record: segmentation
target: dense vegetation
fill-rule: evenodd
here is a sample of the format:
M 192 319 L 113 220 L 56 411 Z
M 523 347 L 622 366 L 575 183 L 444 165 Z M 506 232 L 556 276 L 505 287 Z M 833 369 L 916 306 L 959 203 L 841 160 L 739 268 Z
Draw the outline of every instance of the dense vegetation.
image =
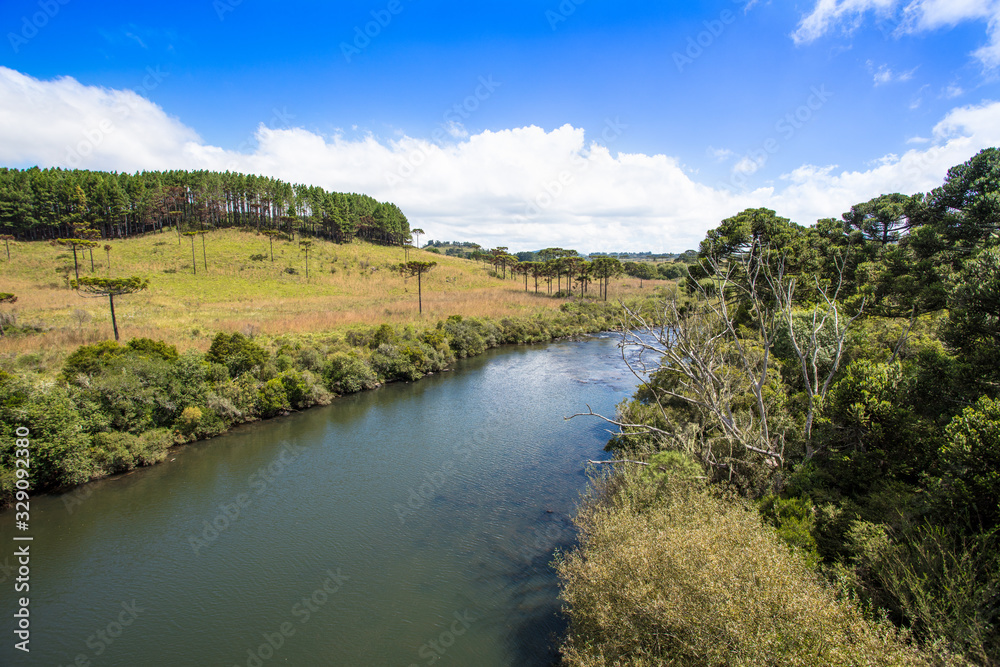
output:
M 226 227 L 279 230 L 291 235 L 305 233 L 343 243 L 359 238 L 372 242 L 401 245 L 411 236 L 407 219 L 395 204 L 378 202 L 367 195 L 327 192 L 320 187 L 286 183 L 274 178 L 228 172 L 188 171 L 139 172 L 135 174 L 40 168 L 22 170 L 0 168 L 0 230 L 21 240 L 70 238 L 78 228 L 95 229 L 103 239 L 124 238 L 170 227 L 192 230 Z
M 624 343 L 638 355 L 632 365 L 645 382 L 613 419 L 623 431 L 608 444 L 624 461 L 580 514 L 581 546 L 558 564 L 572 623 L 564 649 L 569 665 L 996 664 L 1000 659 L 1000 543 L 1000 150 L 991 147 L 952 169 L 941 187 L 922 195 L 889 194 L 855 205 L 841 217 L 804 228 L 766 209 L 746 209 L 709 232 L 677 293 L 652 308 L 626 310 Z
M 500 344 L 537 342 L 610 328 L 615 320 L 615 307 L 591 301 L 566 303 L 557 311 L 532 317 L 499 319 L 450 317 L 424 328 L 383 325 L 333 333 L 266 338 L 219 332 L 205 354 L 192 349 L 180 354 L 173 345 L 138 337 L 123 345 L 110 341 L 80 347 L 67 358 L 57 382 L 37 382 L 27 373 L 0 372 L 0 420 L 5 426 L 0 436 L 0 505 L 9 502 L 14 488 L 15 429 L 22 426 L 30 429 L 33 456 L 30 480 L 35 493 L 58 489 L 162 461 L 170 446 L 220 434 L 232 426 L 330 402 L 336 396 L 374 388 L 384 382 L 413 381 L 449 366 L 455 359 L 477 355 Z

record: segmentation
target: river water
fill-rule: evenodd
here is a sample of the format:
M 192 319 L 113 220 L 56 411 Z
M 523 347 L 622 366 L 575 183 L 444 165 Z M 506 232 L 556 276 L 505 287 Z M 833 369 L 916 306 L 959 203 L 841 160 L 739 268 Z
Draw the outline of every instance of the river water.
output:
M 579 341 L 500 349 L 456 364 L 453 371 L 336 400 L 333 405 L 235 429 L 224 436 L 174 450 L 164 464 L 92 484 L 65 495 L 31 500 L 31 654 L 15 650 L 10 613 L 5 612 L 1 665 L 244 666 L 411 665 L 551 665 L 564 623 L 560 616 L 552 553 L 573 543 L 570 517 L 586 486 L 586 459 L 603 457 L 607 426 L 593 417 L 563 418 L 588 408 L 610 415 L 636 384 L 620 357 L 616 336 L 601 335 Z M 0 520 L 2 608 L 13 611 L 13 514 L 6 511 Z

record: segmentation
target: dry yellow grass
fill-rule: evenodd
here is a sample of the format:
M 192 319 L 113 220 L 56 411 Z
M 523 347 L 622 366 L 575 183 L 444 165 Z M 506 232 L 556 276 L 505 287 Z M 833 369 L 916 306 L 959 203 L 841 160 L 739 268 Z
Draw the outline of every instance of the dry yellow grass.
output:
M 104 249 L 95 248 L 93 272 L 89 254 L 79 253 L 80 276 L 139 276 L 150 279 L 148 291 L 116 299 L 116 313 L 123 340 L 140 337 L 167 340 L 182 349 L 206 349 L 217 331 L 247 331 L 271 335 L 339 330 L 358 325 L 432 322 L 450 315 L 499 317 L 529 315 L 559 307 L 560 301 L 541 294 L 525 293 L 523 279 L 502 281 L 492 277 L 482 263 L 419 251 L 410 251 L 410 259 L 437 261 L 439 265 L 423 277 L 423 315 L 418 314 L 416 278 L 404 278 L 390 267 L 404 260 L 403 249 L 359 243 L 341 245 L 315 240 L 309 258 L 309 280 L 305 275 L 305 258 L 296 241 L 275 241 L 272 263 L 267 237 L 237 230 L 211 231 L 206 238 L 208 269 L 204 269 L 201 239 L 195 239 L 196 274 L 192 273 L 191 240 L 167 233 L 111 242 L 110 267 Z M 56 269 L 73 271 L 72 251 L 45 243 L 19 243 L 12 245 L 10 262 L 0 257 L 0 291 L 16 293 L 19 301 L 2 309 L 15 312 L 19 324 L 40 327 L 41 334 L 0 338 L 0 356 L 40 352 L 60 356 L 80 345 L 109 339 L 112 333 L 107 299 L 85 299 L 67 287 L 67 278 Z M 637 291 L 638 281 L 628 278 L 612 283 L 609 298 Z M 268 255 L 264 260 L 249 259 L 256 254 Z

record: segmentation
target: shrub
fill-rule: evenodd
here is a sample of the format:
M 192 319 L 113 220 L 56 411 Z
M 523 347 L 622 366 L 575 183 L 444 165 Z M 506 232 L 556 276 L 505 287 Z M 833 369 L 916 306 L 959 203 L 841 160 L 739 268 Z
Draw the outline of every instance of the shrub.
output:
M 399 347 L 383 343 L 370 357 L 371 368 L 383 382 L 398 380 L 416 380 L 422 375 L 417 369 L 413 362 L 407 355 L 403 354 Z
M 241 333 L 228 334 L 221 332 L 216 335 L 210 348 L 205 356 L 206 361 L 225 365 L 229 371 L 231 377 L 235 378 L 253 369 L 262 367 L 269 357 L 268 352 Z
M 968 514 L 969 524 L 978 522 L 985 527 L 994 527 L 1000 524 L 1000 402 L 983 395 L 975 404 L 964 409 L 962 413 L 954 417 L 945 429 L 945 444 L 939 449 L 939 462 L 943 471 L 942 496 L 948 506 L 946 512 L 953 515 L 956 511 Z
M 285 386 L 280 378 L 274 378 L 262 384 L 258 390 L 258 414 L 263 418 L 268 418 L 284 412 L 292 408 L 285 390 Z
M 337 352 L 329 358 L 323 368 L 323 379 L 329 389 L 340 394 L 348 394 L 373 388 L 378 385 L 378 379 L 369 365 L 362 359 L 343 352 Z
M 79 375 L 91 376 L 102 371 L 109 359 L 122 355 L 123 350 L 116 341 L 104 341 L 91 345 L 81 346 L 67 357 L 60 377 L 65 381 L 74 382 Z
M 874 664 L 917 665 L 930 664 L 913 648 L 907 645 L 888 623 L 870 621 L 848 601 L 838 599 L 779 538 L 752 507 L 709 490 L 703 485 L 679 480 L 656 491 L 649 486 L 619 481 L 609 494 L 587 505 L 576 518 L 582 532 L 579 548 L 556 562 L 564 600 L 569 604 L 570 629 L 563 648 L 565 664 L 573 666 L 620 665 L 867 665 Z
M 147 338 L 136 338 L 129 341 L 125 347 L 125 351 L 143 357 L 155 357 L 163 359 L 167 361 L 174 361 L 178 359 L 178 353 L 176 347 L 161 341 L 157 341 Z

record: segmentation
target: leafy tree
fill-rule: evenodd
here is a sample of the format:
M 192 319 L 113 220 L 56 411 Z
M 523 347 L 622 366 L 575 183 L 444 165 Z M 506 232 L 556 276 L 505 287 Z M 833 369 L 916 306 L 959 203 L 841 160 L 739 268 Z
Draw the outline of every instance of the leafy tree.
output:
M 418 277 L 418 312 L 422 314 L 422 275 L 431 270 L 438 262 L 410 261 L 399 265 L 398 270 L 402 273 Z
M 951 168 L 943 185 L 930 193 L 927 204 L 931 216 L 946 238 L 965 254 L 971 253 L 979 245 L 996 245 L 1000 238 L 1000 148 L 986 148 L 964 163 Z
M 657 266 L 657 271 L 661 278 L 671 280 L 683 277 L 686 273 L 683 266 L 677 263 L 664 263 Z
M 622 264 L 617 258 L 605 257 L 598 257 L 591 263 L 593 275 L 600 280 L 602 296 L 605 301 L 607 301 L 607 289 L 611 277 L 621 274 L 623 270 Z
M 411 230 L 411 234 L 415 239 L 414 244 L 419 250 L 419 237 L 426 233 L 420 228 L 416 228 Z
M 109 244 L 105 244 L 102 248 L 106 251 L 108 271 L 108 275 L 110 276 L 111 263 L 110 260 L 110 253 L 113 247 Z
M 949 314 L 944 333 L 947 341 L 966 356 L 979 370 L 977 375 L 983 378 L 996 377 L 1000 363 L 1000 248 L 990 248 L 983 251 L 973 260 L 968 263 L 958 275 L 949 298 Z
M 952 515 L 956 512 L 967 514 L 971 522 L 988 530 L 1000 526 L 1000 402 L 983 396 L 972 406 L 966 408 L 949 423 L 945 431 L 945 443 L 940 450 L 940 460 L 944 473 L 942 486 L 949 506 L 947 512 Z
M 79 292 L 81 296 L 100 297 L 108 296 L 109 300 L 114 332 L 116 341 L 120 339 L 117 325 L 114 304 L 114 297 L 134 293 L 148 288 L 148 281 L 137 277 L 112 279 L 108 278 L 87 277 L 71 281 L 71 286 Z
M 627 262 L 623 264 L 623 269 L 628 276 L 639 278 L 641 289 L 643 280 L 651 280 L 657 278 L 657 271 L 650 263 Z

